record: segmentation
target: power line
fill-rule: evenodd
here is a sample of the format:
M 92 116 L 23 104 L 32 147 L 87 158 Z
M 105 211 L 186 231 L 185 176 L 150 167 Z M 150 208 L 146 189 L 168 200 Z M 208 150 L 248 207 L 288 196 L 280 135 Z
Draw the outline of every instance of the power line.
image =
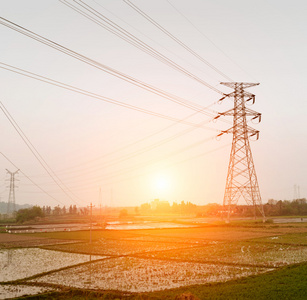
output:
M 133 158 L 139 155 L 153 150 L 165 144 L 194 130 L 194 128 L 189 128 L 185 130 L 174 135 L 159 142 L 142 149 L 137 151 L 135 151 L 117 159 L 115 159 L 112 161 L 108 160 L 108 162 L 103 165 L 98 166 L 95 166 L 95 170 L 90 171 L 89 168 L 84 168 L 80 170 L 76 171 L 77 172 L 82 172 L 82 174 L 80 174 L 73 176 L 68 177 L 71 178 L 75 178 L 83 176 L 89 174 L 107 167 L 109 167 L 119 163 Z M 177 150 L 172 154 L 174 155 L 196 146 L 202 143 L 207 142 L 213 139 L 216 136 L 212 136 L 204 140 L 188 146 L 186 146 L 181 150 Z M 65 172 L 65 174 L 70 174 L 76 172 Z
M 120 26 L 87 4 L 80 0 L 78 4 L 75 0 L 74 1 L 75 3 L 93 15 L 90 15 L 82 10 L 78 8 L 74 5 L 65 0 L 58 0 L 62 3 L 66 5 L 87 18 L 102 27 L 126 41 L 132 45 L 155 58 L 174 69 L 202 84 L 214 91 L 218 93 L 223 95 L 223 92 L 222 92 L 216 88 L 195 75 L 190 72 L 175 62 L 159 52 Z M 95 19 L 96 16 L 99 20 Z
M 78 170 L 78 172 L 82 172 L 82 173 L 69 178 L 75 178 L 83 176 L 97 171 L 105 168 L 110 167 L 124 161 L 129 160 L 140 155 L 153 150 L 160 146 L 173 140 L 180 136 L 181 136 L 191 131 L 186 131 L 173 136 L 153 145 L 147 147 L 147 148 L 136 151 L 118 159 L 112 161 L 108 161 L 108 162 L 101 166 L 95 166 L 95 170 L 90 171 L 89 168 Z M 202 143 L 207 142 L 213 139 L 216 136 L 212 136 L 204 140 L 203 140 L 192 145 L 186 146 L 181 150 L 177 150 L 171 154 L 173 155 L 177 154 L 193 147 L 197 146 Z M 144 163 L 139 164 L 144 166 Z M 114 176 L 112 177 L 116 176 L 118 175 L 112 175 Z M 135 164 L 133 168 L 135 168 Z
M 94 0 L 91 0 L 94 2 L 99 6 L 119 20 L 135 30 L 136 31 L 141 35 L 145 37 L 152 42 L 158 45 L 165 50 L 171 54 L 184 61 L 190 65 L 191 66 L 197 69 L 202 72 L 204 72 L 204 70 L 197 65 L 194 64 L 182 57 L 175 52 L 167 48 L 156 40 L 153 39 L 148 35 L 143 32 L 141 32 L 138 28 L 127 22 L 127 21 L 115 14 L 103 5 L 100 3 Z
M 232 79 L 226 75 L 210 63 L 184 43 L 167 30 L 137 6 L 135 4 L 128 0 L 123 0 L 123 1 L 138 13 L 141 15 L 152 24 L 182 47 L 197 58 L 208 66 L 220 75 L 227 79 L 227 80 L 232 81 Z
M 99 179 L 97 178 L 96 180 L 90 179 L 90 184 L 87 184 L 88 188 L 92 187 L 95 183 L 112 179 L 113 178 L 118 178 L 118 177 L 139 169 L 140 169 L 145 166 L 156 162 L 166 158 L 171 157 L 178 154 L 191 148 L 199 145 L 211 139 L 210 137 L 209 139 L 203 140 L 179 150 L 174 151 L 165 156 L 161 157 L 157 159 L 152 159 L 150 160 L 131 167 L 126 168 L 105 176 L 100 177 Z M 169 164 L 169 167 L 195 159 L 227 147 L 229 144 L 225 145 L 217 148 L 198 155 L 190 157 L 187 159 L 171 164 Z M 130 176 L 120 180 L 113 181 L 108 185 L 112 184 L 125 181 L 137 177 L 151 173 L 152 172 L 144 172 L 140 174 L 135 176 Z M 82 185 L 78 184 L 77 189 L 79 188 L 83 189 Z M 82 180 L 83 185 L 84 184 L 84 180 Z
M 107 73 L 130 83 L 148 91 L 161 97 L 185 107 L 197 111 L 201 111 L 203 107 L 190 101 L 181 98 L 170 93 L 164 91 L 121 72 L 114 69 L 96 61 L 74 51 L 70 49 L 52 41 L 41 36 L 23 27 L 4 18 L 0 17 L 0 24 L 1 24 L 24 35 L 29 37 L 37 41 L 57 50 L 71 57 L 83 62 Z M 222 92 L 219 93 L 223 94 Z
M 40 160 L 38 157 L 39 153 L 38 152 L 33 145 L 25 135 L 22 131 L 21 129 L 6 109 L 2 103 L 1 104 L 1 108 L 15 129 L 22 138 L 36 158 L 37 158 L 39 162 Z M 194 127 L 187 129 L 185 132 L 178 134 L 174 137 L 169 138 L 154 145 L 142 150 L 131 154 L 127 157 L 119 159 L 122 161 L 128 159 L 145 152 L 153 149 L 167 142 L 186 133 L 191 131 Z M 204 123 L 208 122 L 206 121 L 201 123 L 203 124 L 195 124 L 195 127 L 202 127 Z M 35 149 L 38 154 L 37 156 L 31 148 L 31 146 Z M 190 117 L 195 114 L 196 114 L 196 112 L 189 116 Z M 46 172 L 50 175 L 51 175 L 49 171 Z M 176 124 L 172 124 L 171 126 L 175 125 Z M 6 68 L 4 68 L 8 70 L 10 69 Z M 40 163 L 43 165 L 41 161 Z M 24 70 L 21 71 L 25 72 Z M 19 70 L 18 73 L 20 74 Z M 23 133 L 24 137 L 22 135 Z M 17 69 L 20 70 L 22 69 Z M 47 165 L 46 161 L 45 162 Z
M 244 72 L 244 73 L 253 78 L 254 77 L 249 74 L 239 65 L 224 51 L 206 35 L 197 27 L 196 27 L 194 23 L 188 18 L 179 10 L 175 6 L 171 1 L 167 0 L 166 0 L 173 9 L 179 14 L 195 29 L 205 38 L 216 48 L 227 58 L 235 65 Z M 231 81 L 233 80 L 227 79 Z
M 122 147 L 118 149 L 100 156 L 87 162 L 83 163 L 78 163 L 78 167 L 83 166 L 81 165 L 86 165 L 89 163 L 95 162 L 100 159 L 103 158 L 113 155 L 118 152 L 122 151 L 131 146 L 135 146 L 135 145 L 144 141 L 152 137 L 165 131 L 178 124 L 177 122 L 168 126 L 149 135 Z M 139 154 L 150 151 L 175 139 L 184 135 L 199 127 L 194 126 L 192 127 L 187 129 L 173 136 L 169 137 L 150 146 L 148 146 L 144 149 L 139 150 L 138 153 Z M 128 159 L 126 158 L 136 156 L 136 152 L 132 152 L 131 154 L 125 156 L 114 162 L 113 160 L 112 165 L 120 161 Z M 201 129 L 201 125 L 202 125 L 207 123 L 211 121 L 205 121 L 198 124 Z M 184 120 L 191 117 L 197 113 L 192 113 L 194 114 L 188 116 Z M 67 172 L 63 173 L 60 174 L 67 174 Z M 110 160 L 108 162 L 110 165 Z M 70 169 L 74 168 L 73 166 L 72 168 L 68 168 Z
M 95 170 L 89 170 L 89 168 L 86 168 L 72 172 L 64 172 L 67 174 L 73 174 L 77 172 L 82 172 L 82 174 L 78 174 L 73 176 L 69 176 L 69 179 L 77 178 L 89 174 L 96 172 L 104 168 L 112 166 L 120 162 L 122 162 L 137 156 L 144 153 L 155 149 L 158 147 L 194 130 L 194 128 L 189 128 L 184 131 L 163 140 L 138 151 L 136 151 L 112 161 L 108 160 L 108 162 L 102 166 L 100 165 L 99 167 L 95 166 Z M 165 157 L 173 156 L 192 148 L 197 146 L 205 142 L 212 140 L 216 136 L 212 136 L 204 140 L 202 140 L 191 145 L 186 146 L 182 149 L 178 149 L 174 151 L 170 154 Z M 145 165 L 147 165 L 157 159 L 154 159 L 149 162 L 142 163 L 135 165 L 131 168 L 129 167 L 125 169 L 117 171 L 111 175 L 107 175 L 109 178 L 118 176 L 126 173 L 131 171 L 131 169 L 137 169 Z M 80 185 L 77 186 L 80 187 Z M 67 178 L 66 181 L 67 183 Z
M 6 67 L 0 66 L 0 67 L 6 70 L 14 72 L 18 74 L 32 78 L 38 80 L 64 88 L 74 91 L 81 91 L 82 95 L 84 90 L 81 90 L 75 87 L 68 86 L 61 82 L 55 81 L 49 78 L 43 77 L 37 74 L 26 71 L 6 64 L 0 63 Z M 130 157 L 134 157 L 138 154 L 143 153 L 149 151 L 170 141 L 185 134 L 190 132 L 196 128 L 202 127 L 211 120 L 207 121 L 204 121 L 198 124 L 193 124 L 193 127 L 190 128 L 172 137 L 166 139 L 148 147 L 145 149 L 139 150 L 138 153 L 134 153 L 130 154 L 124 158 L 120 158 L 120 161 L 125 160 Z M 196 112 L 181 120 L 176 120 L 176 123 L 171 124 L 171 125 L 148 136 L 132 143 L 129 145 L 134 145 L 147 139 L 168 129 L 177 124 L 182 122 L 198 113 Z M 114 152 L 106 154 L 101 157 L 109 156 L 107 155 L 113 154 L 122 150 L 127 147 L 122 147 Z M 90 92 L 84 91 L 88 94 Z M 115 164 L 114 160 L 112 164 Z M 214 103 L 209 106 L 216 104 Z M 96 159 L 91 161 L 96 161 Z M 207 109 L 208 107 L 203 108 Z M 77 165 L 80 166 L 80 164 Z M 101 95 L 96 95 L 99 96 Z
M 190 127 L 170 137 L 166 138 L 162 140 L 137 151 L 133 151 L 133 152 L 119 158 L 111 160 L 108 160 L 108 162 L 102 166 L 101 165 L 97 167 L 95 164 L 96 171 L 106 167 L 110 167 L 111 166 L 135 157 L 141 154 L 151 151 L 184 135 L 189 133 L 197 128 L 198 127 Z M 82 175 L 77 175 L 73 177 L 79 177 L 83 175 L 90 173 L 94 171 L 89 171 L 89 170 L 88 166 L 87 168 L 79 169 L 78 172 L 82 171 Z M 110 156 L 109 155 L 114 154 L 115 153 L 113 152 L 104 155 L 99 158 Z M 200 123 L 199 124 L 199 128 L 203 124 L 207 123 L 209 121 L 204 121 Z M 159 133 L 164 130 L 176 124 L 172 124 L 172 125 L 156 133 Z M 67 167 L 65 170 L 66 172 L 61 174 L 67 174 L 72 172 L 67 172 Z M 126 147 L 124 147 L 114 152 L 118 152 L 124 148 Z M 140 142 L 147 138 L 149 137 L 147 137 L 142 139 L 141 138 Z M 208 140 L 212 139 L 214 136 L 210 137 Z M 97 159 L 93 160 L 91 161 L 96 161 Z M 78 164 L 79 167 L 82 164 Z M 148 136 L 151 137 L 152 135 Z M 87 171 L 87 173 L 84 172 Z
M 180 123 L 191 126 L 196 127 L 200 127 L 199 125 L 191 122 L 186 121 L 187 118 L 181 119 L 174 118 L 166 115 L 161 114 L 132 105 L 110 98 L 81 89 L 74 86 L 63 83 L 28 71 L 0 62 L 0 68 L 37 80 L 59 87 L 68 90 L 93 98 L 106 102 L 127 108 L 136 111 L 140 112 L 161 118 L 178 123 Z M 197 109 L 196 113 L 202 113 L 211 117 L 215 116 L 214 115 L 205 111 L 213 104 L 198 110 Z M 215 129 L 208 127 L 201 126 L 207 129 L 216 131 Z
M 229 144 L 227 144 L 212 150 L 199 154 L 177 162 L 171 163 L 161 169 L 165 169 L 173 167 L 180 164 L 185 163 L 192 160 L 197 159 L 204 156 L 212 153 L 221 149 L 225 148 L 229 146 Z M 139 174 L 134 176 L 130 176 L 127 178 L 126 178 L 119 180 L 113 181 L 108 185 L 111 185 L 115 183 L 123 182 L 129 180 L 152 173 L 153 172 L 143 172 Z M 114 177 L 116 178 L 121 175 L 123 175 L 130 172 L 135 170 L 138 169 L 144 165 L 144 163 L 137 168 L 136 167 L 132 168 L 128 168 L 121 173 L 117 174 L 113 174 L 110 178 Z M 156 160 L 152 160 L 151 162 L 154 161 Z
M 61 180 L 55 173 L 38 151 L 34 146 L 29 139 L 25 134 L 12 116 L 8 111 L 2 102 L 0 100 L 0 108 L 18 134 L 24 142 L 34 156 L 40 164 L 60 189 L 73 201 L 77 204 L 79 205 L 67 192 L 60 184 L 60 183 L 72 194 L 76 197 L 70 190 Z

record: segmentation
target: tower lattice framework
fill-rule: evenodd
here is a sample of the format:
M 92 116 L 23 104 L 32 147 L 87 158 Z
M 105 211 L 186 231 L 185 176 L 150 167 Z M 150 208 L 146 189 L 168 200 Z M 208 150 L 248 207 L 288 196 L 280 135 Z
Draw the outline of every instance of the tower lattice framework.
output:
M 261 114 L 246 107 L 247 102 L 255 103 L 255 95 L 245 91 L 245 89 L 259 84 L 259 83 L 225 82 L 220 83 L 235 90 L 231 93 L 226 95 L 220 99 L 220 102 L 226 98 L 233 98 L 234 104 L 234 108 L 222 113 L 218 114 L 215 119 L 219 118 L 221 116 L 233 116 L 233 126 L 217 135 L 220 136 L 226 133 L 233 133 L 232 145 L 229 163 L 223 202 L 223 209 L 224 213 L 227 213 L 227 222 L 229 222 L 230 216 L 241 197 L 243 197 L 247 204 L 254 206 L 254 216 L 256 219 L 256 210 L 258 209 L 264 220 L 265 219 L 259 187 L 249 141 L 251 137 L 259 138 L 259 131 L 256 130 L 247 125 L 247 118 L 261 122 Z
M 7 214 L 13 213 L 16 211 L 15 196 L 15 176 L 18 172 L 19 170 L 12 172 L 6 169 L 7 171 L 10 175 L 10 186 L 8 202 L 7 207 Z

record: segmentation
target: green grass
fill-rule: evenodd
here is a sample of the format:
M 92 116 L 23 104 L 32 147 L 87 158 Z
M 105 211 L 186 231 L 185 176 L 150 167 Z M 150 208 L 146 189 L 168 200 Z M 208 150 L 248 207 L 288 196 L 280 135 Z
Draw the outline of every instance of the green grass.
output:
M 174 300 L 179 295 L 186 293 L 190 293 L 203 300 L 207 299 L 214 300 L 230 299 L 243 300 L 248 299 L 267 300 L 265 299 L 276 300 L 291 299 L 300 300 L 307 299 L 307 263 L 283 268 L 275 271 L 260 275 L 248 277 L 243 279 L 235 280 L 224 283 L 217 283 L 186 287 L 164 291 L 148 293 L 133 294 L 116 292 L 97 292 L 82 290 L 71 289 L 64 292 L 55 292 L 37 296 L 29 296 L 18 299 L 44 299 L 48 300 L 53 299 L 127 299 L 135 300 L 139 299 L 156 300 L 161 299 Z
M 285 244 L 306 245 L 305 246 L 307 245 L 307 232 L 302 232 L 304 233 L 292 233 L 281 235 L 280 235 L 273 237 L 264 237 L 257 239 L 253 239 L 253 241 L 268 242 L 270 243 Z
M 307 299 L 307 265 L 305 262 L 304 264 L 288 267 L 272 272 L 265 274 L 228 282 L 224 283 L 199 286 L 184 288 L 174 291 L 155 293 L 152 299 L 174 299 L 174 293 L 177 295 L 184 292 L 189 292 L 195 295 L 201 299 L 263 299 L 268 299 L 272 300 L 277 299 Z

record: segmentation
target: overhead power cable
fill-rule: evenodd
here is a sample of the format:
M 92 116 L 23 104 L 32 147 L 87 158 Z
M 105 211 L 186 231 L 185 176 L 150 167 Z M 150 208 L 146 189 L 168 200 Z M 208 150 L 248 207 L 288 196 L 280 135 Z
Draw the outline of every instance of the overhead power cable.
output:
M 197 76 L 193 74 L 172 60 L 150 46 L 108 18 L 81 0 L 73 0 L 81 9 L 66 0 L 58 0 L 62 3 L 66 5 L 87 18 L 112 33 L 139 49 L 155 58 L 174 69 L 202 84 L 214 91 L 220 94 L 224 95 L 224 93 L 208 83 Z M 89 12 L 90 14 L 86 13 Z
M 101 7 L 110 14 L 133 29 L 133 30 L 137 32 L 142 36 L 149 40 L 172 55 L 176 56 L 178 58 L 183 61 L 184 61 L 194 68 L 204 73 L 204 68 L 202 68 L 197 64 L 193 63 L 180 55 L 177 51 L 174 51 L 167 47 L 166 47 L 160 42 L 154 39 L 150 35 L 146 34 L 140 30 L 140 29 L 128 22 L 123 18 L 113 12 L 106 7 L 106 6 L 95 0 L 91 0 L 94 2 L 99 6 Z M 207 72 L 206 75 L 208 74 Z
M 55 173 L 42 156 L 34 146 L 29 139 L 22 130 L 15 120 L 11 115 L 2 102 L 0 100 L 0 108 L 8 120 L 21 138 L 34 156 L 40 164 L 45 170 L 59 188 L 74 202 L 79 205 L 79 203 L 73 199 L 71 195 L 63 188 L 63 186 L 72 194 L 76 197 L 78 197 L 72 193 L 70 190 L 61 180 Z
M 107 175 L 98 179 L 90 179 L 90 183 L 84 185 L 84 180 L 82 180 L 82 183 L 74 187 L 78 190 L 82 190 L 96 186 L 97 183 L 101 183 L 102 179 L 104 180 L 104 185 L 107 185 L 106 180 L 110 180 L 113 178 L 118 178 L 118 177 L 132 172 L 150 164 L 156 163 L 163 159 L 167 158 L 165 156 L 158 159 L 153 159 L 149 161 L 135 165 L 132 167 L 124 169 L 121 170 L 112 174 Z M 162 169 L 172 167 L 179 164 L 187 162 L 194 159 L 199 158 L 203 156 L 214 152 L 227 147 L 229 146 L 229 142 L 228 144 L 224 145 L 212 150 L 196 155 L 180 161 L 179 162 L 171 163 L 167 166 Z M 122 179 L 116 180 L 108 184 L 111 185 L 115 183 L 123 182 L 135 178 L 149 174 L 150 172 L 141 172 L 140 174 L 133 176 L 129 176 Z M 175 152 L 168 154 L 167 157 L 177 154 L 175 150 Z M 199 144 L 208 140 L 208 139 L 204 141 L 198 142 L 194 145 Z M 193 145 L 190 147 L 186 147 L 189 148 L 193 147 Z
M 40 75 L 26 71 L 22 69 L 14 67 L 8 64 L 0 63 L 0 68 L 25 76 L 38 80 L 51 84 L 77 92 L 79 91 L 83 94 L 89 96 L 94 96 L 89 92 L 85 91 L 72 86 L 65 85 L 64 83 L 58 81 L 54 81 L 49 78 L 40 76 Z M 167 138 L 159 142 L 145 148 L 146 149 L 139 150 L 136 154 L 135 152 L 125 156 L 125 158 L 120 158 L 119 161 L 123 161 L 130 157 L 131 158 L 139 154 L 152 150 L 181 136 L 190 132 L 196 128 L 204 127 L 205 124 L 211 122 L 211 119 L 197 124 L 193 124 L 193 126 L 179 133 L 174 136 Z M 184 121 L 198 113 L 194 111 L 194 113 L 190 115 L 183 119 L 178 120 L 174 123 L 161 130 L 158 131 L 146 137 L 132 143 L 130 146 L 143 141 L 166 130 L 179 123 L 183 123 Z M 116 153 L 128 147 L 126 146 L 110 153 L 90 161 L 96 161 L 101 158 Z M 96 98 L 102 96 L 94 94 Z M 64 172 L 67 173 L 67 167 Z M 116 162 L 113 160 L 112 165 Z M 214 103 L 209 106 L 216 104 Z M 80 165 L 78 163 L 78 168 Z M 203 109 L 207 109 L 207 107 Z M 87 164 L 88 162 L 83 164 Z
M 107 178 L 107 179 L 117 177 L 130 172 L 141 168 L 142 167 L 150 165 L 157 162 L 174 156 L 198 146 L 207 142 L 216 137 L 212 136 L 205 139 L 184 147 L 180 149 L 177 149 L 165 155 L 164 154 L 158 158 L 154 158 L 148 161 L 140 163 L 136 165 L 133 165 L 133 167 L 129 167 L 125 169 L 115 172 L 113 172 L 113 174 L 104 176 Z
M 204 124 L 210 121 L 211 120 L 207 121 L 204 121 L 198 124 L 194 124 L 194 126 L 189 128 L 184 131 L 179 133 L 174 136 L 165 139 L 159 142 L 140 150 L 136 152 L 131 153 L 123 157 L 116 161 L 111 161 L 106 165 L 108 166 L 113 165 L 116 163 L 121 162 L 125 160 L 130 159 L 136 156 L 146 152 L 154 149 L 179 137 L 190 132 L 196 128 L 203 127 Z M 49 78 L 43 77 L 33 73 L 17 68 L 11 66 L 3 63 L 0 63 L 0 67 L 13 72 L 32 78 L 49 83 L 51 79 Z M 160 133 L 169 128 L 177 124 L 178 123 L 174 123 L 169 126 L 159 131 L 154 134 L 152 134 L 148 137 L 151 137 L 156 134 Z M 195 112 L 191 115 L 190 115 L 184 119 L 178 121 L 180 121 L 181 122 L 198 113 L 196 112 Z M 56 81 L 52 83 L 58 86 L 59 85 L 63 85 L 63 83 Z M 136 142 L 140 142 L 142 141 L 146 139 L 144 138 Z M 69 85 L 69 89 L 73 88 Z M 122 148 L 117 151 L 116 152 L 122 150 Z M 133 144 L 135 145 L 135 141 Z M 214 105 L 215 103 L 211 104 Z M 87 169 L 84 170 L 88 170 L 88 167 Z
M 98 182 L 102 180 L 106 181 L 107 180 L 112 180 L 112 178 L 116 178 L 123 175 L 131 173 L 131 172 L 153 164 L 165 159 L 172 157 L 190 149 L 205 143 L 213 139 L 215 137 L 213 136 L 212 136 L 208 138 L 197 142 L 191 145 L 186 146 L 180 149 L 177 149 L 171 152 L 166 155 L 164 154 L 158 158 L 153 158 L 144 162 L 141 162 L 132 166 L 112 172 L 111 174 L 107 174 L 98 178 L 96 178 L 90 179 L 91 183 Z M 80 177 L 88 174 L 89 172 L 86 173 L 82 171 L 82 174 L 77 175 L 72 177 L 68 177 L 71 179 Z M 84 182 L 84 180 L 82 180 L 82 184 L 78 184 L 78 187 L 82 186 Z M 99 169 L 95 170 L 98 171 Z
M 158 113 L 135 106 L 110 98 L 81 89 L 74 86 L 70 85 L 39 75 L 35 73 L 29 72 L 23 69 L 17 68 L 13 66 L 0 62 L 0 68 L 40 81 L 62 88 L 68 90 L 93 98 L 106 102 L 127 108 L 136 111 L 140 112 L 161 118 L 171 121 L 199 128 L 202 127 L 209 130 L 218 131 L 218 130 L 191 122 L 186 121 L 187 118 L 179 119 Z M 205 107 L 201 110 L 197 110 L 193 115 L 197 113 L 203 113 L 209 116 L 213 119 L 214 115 L 210 113 L 206 112 L 206 111 L 210 105 Z M 208 123 L 212 120 L 210 119 L 207 123 Z
M 104 164 L 99 166 L 95 166 L 95 170 L 89 170 L 89 168 L 79 170 L 77 170 L 83 174 L 75 175 L 74 178 L 83 176 L 84 175 L 92 173 L 96 171 L 101 170 L 106 168 L 117 164 L 131 159 L 136 157 L 140 155 L 153 150 L 172 141 L 177 138 L 189 133 L 196 128 L 187 128 L 187 129 L 163 140 L 148 146 L 142 149 L 133 152 L 119 158 L 114 159 L 112 160 L 108 159 L 107 163 Z M 207 141 L 212 140 L 216 136 L 211 136 L 204 141 Z M 204 142 L 203 140 L 202 143 Z
M 197 31 L 205 38 L 216 48 L 228 59 L 241 70 L 246 74 L 251 77 L 253 78 L 254 77 L 249 74 L 237 63 L 215 43 L 196 26 L 195 25 L 190 19 L 186 17 L 186 15 L 181 12 L 171 1 L 167 0 L 166 0 L 173 9 L 180 15 Z M 257 79 L 256 82 L 259 82 Z M 231 81 L 233 81 L 232 79 Z
M 78 166 L 70 168 L 70 169 L 82 166 L 82 165 L 86 165 L 89 163 L 96 162 L 96 161 L 109 156 L 113 155 L 130 147 L 140 143 L 161 133 L 165 131 L 178 124 L 177 122 L 176 122 L 153 133 L 138 140 L 134 141 L 129 144 L 112 151 L 112 152 L 107 153 L 89 161 L 82 163 L 78 163 Z M 154 149 L 158 146 L 160 146 L 166 143 L 183 135 L 190 132 L 194 129 L 198 128 L 193 126 L 192 130 L 185 130 L 186 131 L 181 132 L 181 134 L 177 134 L 164 140 L 154 144 L 150 147 L 146 147 L 147 151 Z M 198 113 L 192 113 L 194 114 L 188 116 L 184 119 L 182 120 L 185 120 L 193 116 Z M 200 124 L 198 125 L 204 124 L 204 122 Z M 214 105 L 215 103 L 211 104 Z M 66 167 L 65 172 L 67 169 Z M 65 173 L 60 173 L 63 174 Z
M 108 159 L 107 163 L 98 166 L 95 163 L 95 169 L 91 170 L 87 167 L 74 171 L 68 171 L 74 167 L 65 169 L 64 172 L 61 172 L 62 175 L 73 174 L 77 172 L 82 172 L 82 174 L 75 175 L 73 176 L 69 176 L 70 179 L 80 177 L 106 168 L 136 157 L 147 152 L 154 150 L 159 147 L 168 143 L 182 136 L 187 134 L 196 129 L 195 127 L 190 127 L 178 133 L 146 147 L 137 151 L 134 151 L 128 154 L 118 158 L 112 160 Z M 216 136 L 214 135 L 204 140 L 200 142 L 203 143 L 213 139 Z M 103 155 L 99 159 L 114 154 L 114 152 Z M 87 163 L 82 164 L 78 163 L 78 167 Z M 176 153 L 179 153 L 181 151 L 176 150 Z M 91 162 L 98 160 L 96 158 L 95 160 L 91 160 Z M 189 145 L 185 147 L 190 147 Z M 206 122 L 202 122 L 201 124 Z M 115 152 L 123 149 L 121 149 Z
M 206 113 L 202 111 L 203 107 L 190 101 L 186 100 L 167 92 L 141 81 L 129 75 L 127 75 L 103 64 L 96 61 L 74 51 L 50 40 L 43 37 L 27 29 L 4 18 L 0 17 L 0 24 L 31 38 L 35 40 L 59 51 L 71 57 L 83 62 L 107 73 L 130 83 L 150 92 L 163 98 L 195 111 L 198 111 L 202 113 Z
M 200 55 L 193 50 L 188 46 L 176 37 L 162 26 L 137 6 L 135 4 L 128 0 L 123 0 L 123 2 L 124 2 L 128 5 L 134 10 L 141 15 L 152 24 L 182 47 L 197 58 L 204 63 L 213 70 L 226 79 L 230 81 L 234 81 L 233 80 L 206 60 Z

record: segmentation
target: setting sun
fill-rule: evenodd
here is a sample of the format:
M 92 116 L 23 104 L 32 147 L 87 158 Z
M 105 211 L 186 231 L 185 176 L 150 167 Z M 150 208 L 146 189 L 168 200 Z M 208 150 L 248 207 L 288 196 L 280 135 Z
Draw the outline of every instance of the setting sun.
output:
M 170 175 L 166 174 L 159 173 L 154 176 L 153 183 L 153 188 L 155 193 L 158 193 L 158 196 L 161 196 L 162 193 L 164 197 L 167 192 L 168 194 L 172 188 L 172 181 Z

